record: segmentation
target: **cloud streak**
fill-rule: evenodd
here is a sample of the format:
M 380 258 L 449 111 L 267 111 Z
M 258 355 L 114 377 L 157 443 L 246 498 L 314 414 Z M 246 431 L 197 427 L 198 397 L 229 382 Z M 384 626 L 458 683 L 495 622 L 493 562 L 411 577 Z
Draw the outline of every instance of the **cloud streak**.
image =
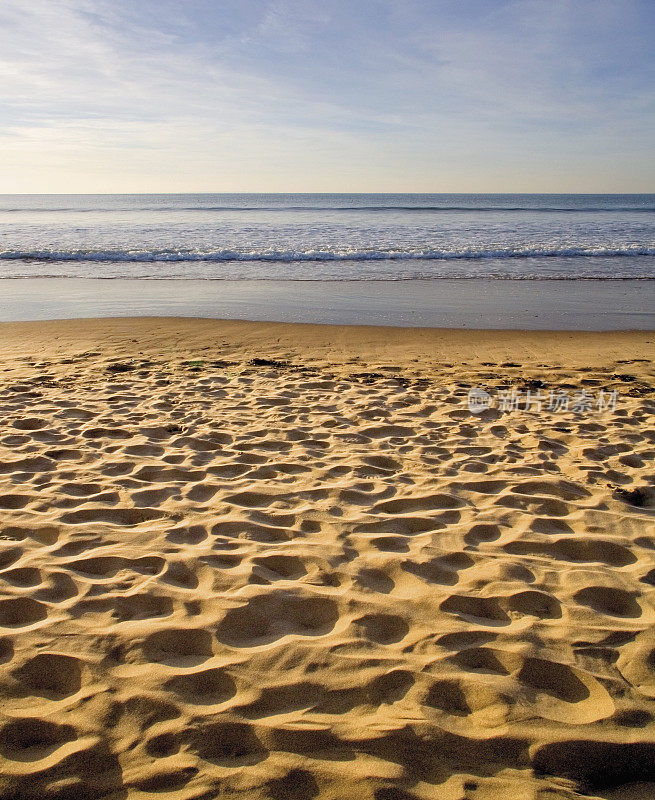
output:
M 648 31 L 653 29 L 655 10 L 649 0 L 437 0 L 336 0 L 328 4 L 310 0 L 41 0 L 5 0 L 0 7 L 0 147 L 0 191 L 412 191 L 651 191 L 655 172 L 649 152 L 655 126 L 652 80 L 655 57 Z

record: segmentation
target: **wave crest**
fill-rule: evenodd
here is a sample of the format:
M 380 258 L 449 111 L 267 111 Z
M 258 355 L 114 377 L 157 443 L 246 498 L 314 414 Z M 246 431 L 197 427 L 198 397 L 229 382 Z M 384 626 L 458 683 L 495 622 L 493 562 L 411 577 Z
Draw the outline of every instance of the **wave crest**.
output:
M 164 262 L 277 262 L 290 263 L 299 262 L 350 261 L 459 260 L 553 258 L 624 257 L 655 256 L 655 247 L 634 246 L 616 247 L 586 247 L 546 248 L 540 247 L 448 250 L 427 249 L 421 250 L 274 250 L 252 251 L 220 250 L 206 252 L 163 249 L 159 250 L 95 250 L 91 249 L 57 250 L 10 250 L 0 251 L 0 261 L 71 262 L 69 261 L 137 263 Z

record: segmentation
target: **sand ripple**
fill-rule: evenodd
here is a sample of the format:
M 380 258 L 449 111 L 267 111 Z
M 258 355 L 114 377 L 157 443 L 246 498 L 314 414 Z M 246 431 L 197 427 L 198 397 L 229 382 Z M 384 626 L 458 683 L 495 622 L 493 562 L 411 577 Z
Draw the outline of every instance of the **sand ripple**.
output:
M 0 794 L 8 798 L 226 798 L 411 800 L 512 798 L 643 797 L 635 782 L 655 782 L 655 529 L 652 503 L 655 438 L 652 366 L 648 362 L 580 368 L 414 362 L 410 359 L 307 362 L 274 360 L 255 362 L 234 346 L 213 366 L 180 343 L 149 350 L 124 338 L 100 342 L 92 353 L 59 352 L 8 359 L 0 380 Z M 542 378 L 550 385 L 626 386 L 620 377 L 630 368 L 640 387 L 613 412 L 585 415 L 468 413 L 464 402 L 469 385 L 501 387 L 511 381 Z

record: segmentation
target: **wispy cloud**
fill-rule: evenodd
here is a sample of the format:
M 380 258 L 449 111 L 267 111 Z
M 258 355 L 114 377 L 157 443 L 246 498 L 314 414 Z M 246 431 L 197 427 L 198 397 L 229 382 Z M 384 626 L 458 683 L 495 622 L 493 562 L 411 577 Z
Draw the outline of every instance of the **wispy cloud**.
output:
M 652 88 L 655 53 L 649 32 L 655 22 L 655 6 L 648 0 L 338 0 L 144 0 L 3 0 L 0 10 L 0 191 L 331 190 L 645 190 L 652 187 L 655 169 L 648 156 L 655 127 L 655 99 Z

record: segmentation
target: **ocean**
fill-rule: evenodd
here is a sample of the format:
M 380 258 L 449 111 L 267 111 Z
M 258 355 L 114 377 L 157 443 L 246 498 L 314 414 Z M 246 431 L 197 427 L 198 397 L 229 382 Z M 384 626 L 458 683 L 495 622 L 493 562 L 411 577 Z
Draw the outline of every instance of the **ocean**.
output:
M 196 280 L 377 281 L 465 279 L 570 280 L 593 279 L 655 280 L 655 195 L 462 194 L 161 194 L 157 195 L 0 195 L 0 278 L 75 278 Z
M 321 194 L 171 194 L 159 195 L 0 195 L 0 321 L 119 316 L 168 316 L 371 325 L 584 330 L 655 329 L 655 195 Z

